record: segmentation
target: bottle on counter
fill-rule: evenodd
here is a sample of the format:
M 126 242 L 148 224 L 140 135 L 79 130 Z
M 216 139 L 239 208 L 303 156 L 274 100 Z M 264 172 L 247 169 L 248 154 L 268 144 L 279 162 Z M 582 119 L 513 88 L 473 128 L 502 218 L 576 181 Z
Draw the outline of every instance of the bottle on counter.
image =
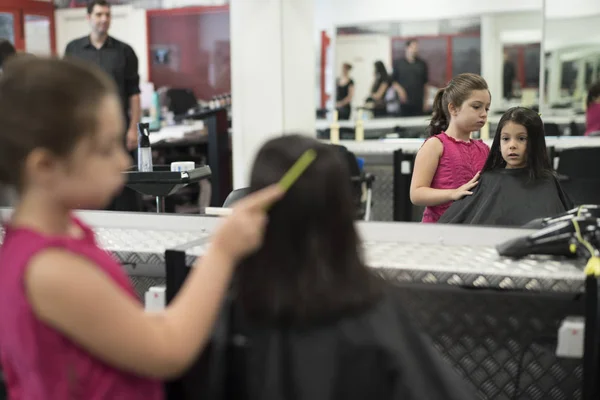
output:
M 152 150 L 149 138 L 150 132 L 148 123 L 138 123 L 138 172 L 153 172 Z
M 364 128 L 363 111 L 364 110 L 360 109 L 357 114 L 357 119 L 355 123 L 355 140 L 358 141 L 364 141 Z
M 161 125 L 161 115 L 160 100 L 158 92 L 154 91 L 152 95 L 152 102 L 150 110 L 150 119 L 151 117 L 150 128 L 152 130 L 156 130 L 160 129 Z
M 338 144 L 340 139 L 340 126 L 338 120 L 338 111 L 334 109 L 333 114 L 333 121 L 331 125 L 330 126 L 330 142 L 333 144 Z

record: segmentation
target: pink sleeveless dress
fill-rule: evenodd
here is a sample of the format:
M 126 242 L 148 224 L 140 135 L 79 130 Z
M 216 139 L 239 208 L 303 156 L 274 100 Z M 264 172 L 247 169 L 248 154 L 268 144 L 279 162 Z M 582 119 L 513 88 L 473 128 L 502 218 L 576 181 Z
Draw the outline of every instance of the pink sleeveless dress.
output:
M 29 260 L 37 253 L 50 247 L 65 249 L 92 261 L 132 298 L 138 298 L 121 265 L 115 261 L 111 255 L 97 246 L 93 232 L 79 221 L 75 220 L 85 232 L 81 239 L 66 237 L 49 237 L 27 229 L 6 227 L 6 233 L 0 254 L 0 359 L 10 400 L 91 399 L 155 400 L 163 399 L 162 385 L 159 381 L 137 377 L 107 365 L 79 347 L 61 333 L 37 319 L 25 294 L 24 278 Z
M 471 140 L 467 142 L 457 140 L 449 136 L 443 132 L 428 139 L 436 138 L 442 142 L 443 150 L 437 169 L 431 184 L 431 188 L 438 189 L 455 189 L 465 184 L 472 179 L 474 175 L 482 169 L 489 153 L 489 147 L 481 140 Z M 423 215 L 422 222 L 427 223 L 437 222 L 442 215 L 450 206 L 453 202 L 449 202 L 436 206 L 426 207 Z

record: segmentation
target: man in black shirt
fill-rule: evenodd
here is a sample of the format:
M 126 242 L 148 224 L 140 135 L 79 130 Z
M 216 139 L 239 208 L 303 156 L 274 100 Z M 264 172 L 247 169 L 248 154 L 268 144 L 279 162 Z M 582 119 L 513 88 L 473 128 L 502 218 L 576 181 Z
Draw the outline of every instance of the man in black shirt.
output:
M 503 78 L 503 98 L 511 100 L 513 97 L 513 83 L 516 77 L 516 69 L 514 63 L 510 60 L 509 55 L 506 50 L 504 53 Z
M 99 66 L 114 79 L 120 94 L 124 115 L 127 122 L 127 131 L 124 139 L 124 143 L 128 150 L 132 151 L 136 149 L 138 140 L 137 125 L 141 117 L 141 109 L 138 68 L 138 59 L 132 47 L 108 35 L 111 19 L 111 13 L 110 4 L 105 0 L 91 0 L 86 8 L 91 28 L 90 35 L 72 41 L 66 46 L 65 57 L 74 57 L 92 62 Z M 122 194 L 118 197 L 110 208 L 121 211 L 134 211 L 139 208 L 136 193 L 126 188 Z
M 418 57 L 418 44 L 416 40 L 412 39 L 406 43 L 405 58 L 399 60 L 394 64 L 393 79 L 393 86 L 396 90 L 401 101 L 400 112 L 402 116 L 415 116 L 422 115 L 429 110 L 427 89 L 428 77 L 428 67 L 426 63 Z

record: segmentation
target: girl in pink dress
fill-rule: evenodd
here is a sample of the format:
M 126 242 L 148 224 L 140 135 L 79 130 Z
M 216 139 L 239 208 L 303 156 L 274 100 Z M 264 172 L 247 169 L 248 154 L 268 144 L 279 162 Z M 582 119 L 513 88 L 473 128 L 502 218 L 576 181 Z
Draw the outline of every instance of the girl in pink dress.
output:
M 122 266 L 96 244 L 92 230 L 73 216 L 73 208 L 103 209 L 125 184 L 123 171 L 132 163 L 123 146 L 124 121 L 118 93 L 112 80 L 96 67 L 78 61 L 17 57 L 6 65 L 0 84 L 0 182 L 18 188 L 19 201 L 7 226 L 0 255 L 0 360 L 10 399 L 163 400 L 161 380 L 182 374 L 197 357 L 212 330 L 212 324 L 235 266 L 239 260 L 260 247 L 266 222 L 266 208 L 282 195 L 281 189 L 270 187 L 245 199 L 215 235 L 212 245 L 197 263 L 179 294 L 163 312 L 150 314 L 144 311 Z
M 409 197 L 414 205 L 426 206 L 423 216 L 422 222 L 436 222 L 454 201 L 471 194 L 471 189 L 477 185 L 480 171 L 484 165 L 489 152 L 488 146 L 481 140 L 471 140 L 471 132 L 480 130 L 486 123 L 491 100 L 491 96 L 486 82 L 480 75 L 466 73 L 455 76 L 446 87 L 439 90 L 434 100 L 432 118 L 430 124 L 430 137 L 425 142 L 416 156 Z

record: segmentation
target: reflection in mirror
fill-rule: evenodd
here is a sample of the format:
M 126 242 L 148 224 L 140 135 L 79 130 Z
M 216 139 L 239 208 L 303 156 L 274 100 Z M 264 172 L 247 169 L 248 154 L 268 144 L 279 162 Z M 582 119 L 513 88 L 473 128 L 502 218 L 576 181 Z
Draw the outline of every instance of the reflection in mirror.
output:
M 538 10 L 484 14 L 480 16 L 450 19 L 380 22 L 337 26 L 329 47 L 323 46 L 322 56 L 326 56 L 326 66 L 320 65 L 322 69 L 320 85 L 321 103 L 325 108 L 318 111 L 317 129 L 320 137 L 328 139 L 332 122 L 341 139 L 356 139 L 355 122 L 361 121 L 359 139 L 425 138 L 434 97 L 438 90 L 446 85 L 452 77 L 465 72 L 480 74 L 486 79 L 492 96 L 492 103 L 487 125 L 479 132 L 474 132 L 474 137 L 492 138 L 502 113 L 511 107 L 521 105 L 539 109 L 540 55 L 542 30 L 541 0 Z M 325 103 L 327 96 L 332 101 Z
M 422 116 L 430 113 L 434 96 L 438 89 L 446 84 L 454 75 L 464 72 L 481 73 L 481 50 L 480 17 L 468 19 L 380 23 L 338 27 L 335 40 L 336 106 L 340 115 L 347 119 L 362 110 L 365 118 L 389 118 Z M 353 88 L 352 96 L 348 97 L 348 84 Z M 346 74 L 347 66 L 351 66 L 351 75 Z M 351 109 L 350 116 L 347 111 L 349 105 Z
M 544 44 L 546 55 L 545 67 L 546 71 L 546 104 L 547 112 L 551 115 L 561 115 L 572 120 L 568 129 L 561 131 L 565 135 L 596 135 L 600 129 L 600 96 L 600 88 L 593 86 L 600 83 L 600 32 L 598 28 L 600 21 L 600 13 L 573 18 L 555 17 L 546 17 L 546 34 Z M 588 115 L 588 123 L 586 127 L 586 111 Z
M 553 195 L 562 212 L 572 204 L 600 203 L 600 199 L 588 185 L 598 177 L 592 176 L 594 171 L 600 171 L 594 163 L 600 156 L 591 142 L 583 144 L 583 138 L 558 138 L 568 134 L 584 133 L 578 126 L 586 117 L 575 109 L 567 115 L 543 109 L 550 89 L 540 90 L 540 84 L 544 82 L 541 65 L 544 58 L 543 19 L 541 0 L 539 10 L 485 14 L 478 18 L 446 19 L 431 21 L 405 21 L 337 27 L 330 51 L 333 62 L 329 69 L 329 95 L 339 103 L 329 104 L 330 113 L 317 123 L 322 138 L 328 138 L 329 132 L 337 129 L 340 139 L 350 139 L 341 143 L 358 156 L 365 171 L 373 173 L 376 179 L 373 189 L 373 220 L 420 221 L 424 210 L 412 204 L 409 197 L 409 189 L 415 164 L 415 156 L 426 138 L 432 99 L 439 88 L 445 86 L 451 77 L 465 71 L 479 73 L 487 80 L 493 98 L 486 128 L 472 134 L 491 146 L 502 115 L 511 107 L 525 106 L 531 109 L 538 123 L 535 129 L 536 137 L 545 137 L 545 144 L 536 154 L 549 154 L 543 171 L 555 170 L 559 177 L 537 182 L 535 192 L 543 202 Z M 574 85 L 560 96 L 577 97 L 581 104 L 584 100 L 577 85 L 590 85 L 598 78 L 600 57 L 588 54 L 581 74 L 571 79 Z M 338 106 L 345 106 L 347 120 L 333 121 L 331 111 Z M 549 23 L 546 29 L 549 35 L 567 37 L 566 33 Z M 506 178 L 502 168 L 496 168 L 499 178 L 519 185 L 521 176 Z M 508 201 L 507 191 L 502 190 L 491 197 L 497 202 Z M 365 142 L 354 141 L 359 130 L 364 134 Z M 572 52 L 561 56 L 564 61 L 574 61 Z M 575 73 L 561 71 L 557 78 L 562 85 L 563 76 Z M 492 225 L 507 225 L 505 216 Z M 336 100 L 335 88 L 347 86 L 346 91 L 338 91 Z M 575 67 L 567 64 L 564 71 L 570 71 Z M 420 61 L 410 62 L 415 53 Z M 403 81 L 403 73 L 413 77 Z M 543 116 L 540 122 L 538 112 L 541 107 Z M 524 135 L 515 133 L 516 142 Z M 492 175 L 485 178 L 487 183 L 491 182 Z M 527 137 L 535 135 L 527 129 Z M 553 79 L 551 72 L 545 81 Z M 537 187 L 543 183 L 544 192 Z M 420 80 L 424 70 L 426 79 Z

